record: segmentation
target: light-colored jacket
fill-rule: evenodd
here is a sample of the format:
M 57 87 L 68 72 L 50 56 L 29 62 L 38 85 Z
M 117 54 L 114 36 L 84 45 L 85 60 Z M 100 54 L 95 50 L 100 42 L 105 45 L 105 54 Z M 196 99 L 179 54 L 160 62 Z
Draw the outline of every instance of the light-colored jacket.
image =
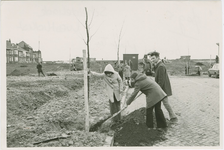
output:
M 123 73 L 125 77 L 130 77 L 131 71 L 130 73 L 131 69 L 130 66 L 126 64 L 125 66 L 124 64 L 124 72 Z
M 118 102 L 119 101 L 121 100 L 121 96 L 120 95 L 121 91 L 123 91 L 123 85 L 121 77 L 119 75 L 114 69 L 111 64 L 108 64 L 105 68 L 103 73 L 98 73 L 91 71 L 91 73 L 94 77 L 95 76 L 103 78 L 106 84 L 106 90 L 110 100 L 113 104 L 114 100 L 114 98 L 113 94 L 114 94 Z M 106 76 L 104 72 L 107 71 L 113 72 L 113 75 L 112 73 L 111 77 Z

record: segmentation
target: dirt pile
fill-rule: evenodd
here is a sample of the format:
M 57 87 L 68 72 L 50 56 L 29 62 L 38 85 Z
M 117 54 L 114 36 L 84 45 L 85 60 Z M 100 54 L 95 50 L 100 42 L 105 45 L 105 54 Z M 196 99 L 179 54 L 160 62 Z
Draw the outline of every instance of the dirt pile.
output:
M 112 128 L 115 132 L 114 139 L 114 146 L 151 146 L 157 141 L 163 140 L 163 133 L 156 130 L 148 130 L 148 129 L 145 123 L 145 108 L 141 108 L 124 117 L 119 123 L 115 124 Z
M 85 113 L 84 104 L 83 81 L 83 75 L 77 74 L 70 74 L 65 77 L 64 74 L 58 74 L 58 76 L 46 77 L 31 77 L 27 76 L 11 77 L 11 76 L 7 78 L 7 147 L 47 147 L 90 146 L 103 146 L 106 137 L 106 133 L 94 132 L 87 133 L 84 131 L 85 125 Z M 105 99 L 105 95 L 103 91 L 103 82 L 93 79 L 95 80 L 91 80 L 91 84 L 89 104 L 90 112 L 90 124 L 93 124 L 99 120 L 104 115 L 108 116 L 109 112 L 108 103 Z M 66 138 L 59 138 L 64 137 Z

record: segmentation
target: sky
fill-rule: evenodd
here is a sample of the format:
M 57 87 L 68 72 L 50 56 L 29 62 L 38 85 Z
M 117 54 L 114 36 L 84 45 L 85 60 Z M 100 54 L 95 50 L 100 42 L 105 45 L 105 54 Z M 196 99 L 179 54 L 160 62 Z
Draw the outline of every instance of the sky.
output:
M 77 57 L 82 57 L 83 49 L 88 49 L 85 43 L 86 39 L 85 20 L 86 20 L 85 7 L 87 8 L 89 20 L 88 20 L 90 31 L 90 57 L 99 60 L 116 60 L 119 40 L 120 38 L 119 55 L 121 60 L 124 54 L 139 54 L 139 58 L 142 58 L 144 54 L 154 51 L 160 52 L 161 58 L 176 59 L 184 55 L 191 55 L 191 59 L 205 59 L 214 58 L 218 53 L 218 47 L 215 43 L 220 43 L 220 52 L 222 47 L 222 14 L 221 1 L 18 1 L 1 1 L 1 44 L 5 50 L 6 40 L 11 39 L 11 43 L 18 43 L 24 41 L 28 44 L 35 50 L 41 49 L 43 61 L 67 60 Z

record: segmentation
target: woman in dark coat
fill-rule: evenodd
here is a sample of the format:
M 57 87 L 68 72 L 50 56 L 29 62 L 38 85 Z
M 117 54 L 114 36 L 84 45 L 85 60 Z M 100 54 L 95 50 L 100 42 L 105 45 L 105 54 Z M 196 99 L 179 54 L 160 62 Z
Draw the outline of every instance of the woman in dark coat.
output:
M 164 116 L 163 112 L 161 108 L 161 101 L 167 96 L 166 94 L 156 82 L 146 76 L 145 74 L 141 73 L 136 73 L 136 72 L 131 75 L 131 81 L 133 86 L 134 84 L 134 91 L 129 98 L 126 103 L 128 105 L 130 105 L 138 93 L 140 91 L 146 95 L 146 124 L 149 129 L 153 129 L 153 108 L 155 108 L 155 117 L 156 115 L 157 128 L 161 129 L 162 128 L 166 128 L 167 126 L 166 120 Z

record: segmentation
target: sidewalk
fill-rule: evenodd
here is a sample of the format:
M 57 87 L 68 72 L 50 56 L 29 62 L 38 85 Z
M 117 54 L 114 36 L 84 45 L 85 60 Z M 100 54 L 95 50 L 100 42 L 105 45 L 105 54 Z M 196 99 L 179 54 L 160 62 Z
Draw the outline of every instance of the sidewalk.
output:
M 220 146 L 220 125 L 219 127 L 220 119 L 220 109 L 222 105 L 219 105 L 219 79 L 210 78 L 190 77 L 170 77 L 171 84 L 173 92 L 173 95 L 169 97 L 169 101 L 174 110 L 177 115 L 179 120 L 178 124 L 174 124 L 171 128 L 169 128 L 166 134 L 167 140 L 158 143 L 153 146 Z M 133 102 L 128 107 L 121 115 L 126 115 L 135 110 L 146 106 L 145 94 L 143 94 Z M 165 116 L 168 120 L 169 118 L 168 113 L 162 104 L 162 108 Z M 132 93 L 134 89 L 130 89 L 128 93 Z

